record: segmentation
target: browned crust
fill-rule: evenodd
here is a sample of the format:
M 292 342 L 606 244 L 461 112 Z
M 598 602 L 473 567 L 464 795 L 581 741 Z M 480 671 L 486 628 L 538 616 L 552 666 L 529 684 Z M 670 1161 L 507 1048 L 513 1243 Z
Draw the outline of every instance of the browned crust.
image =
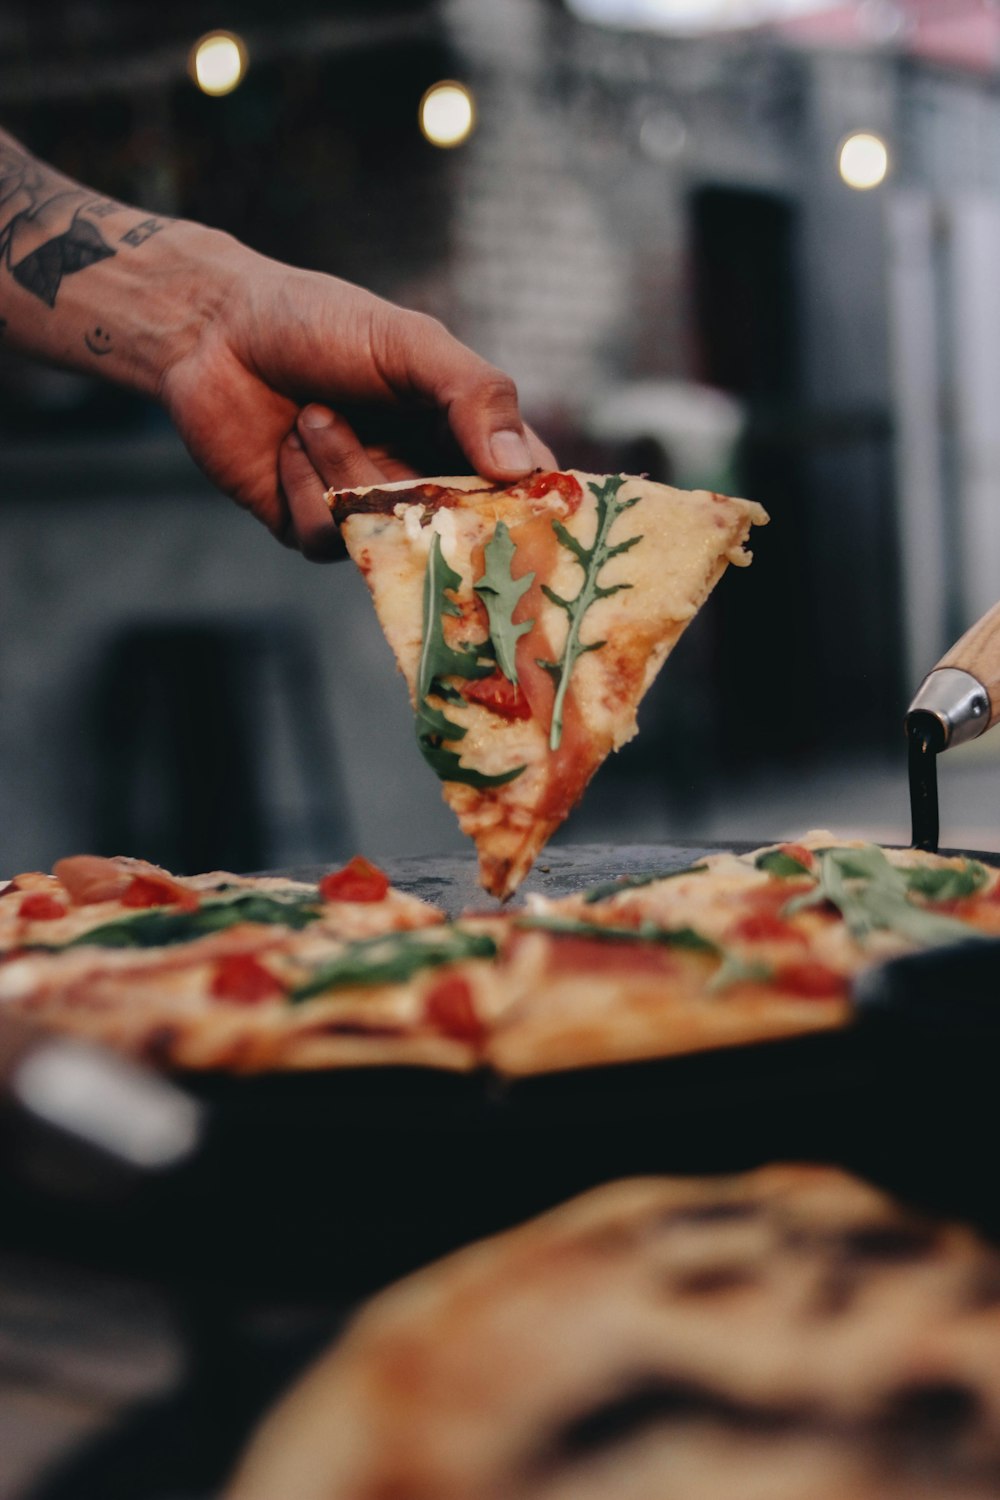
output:
M 399 503 L 423 505 L 426 511 L 433 512 L 443 508 L 454 508 L 481 496 L 502 493 L 507 487 L 499 483 L 491 483 L 484 480 L 481 487 L 474 489 L 461 489 L 430 483 L 418 483 L 406 488 L 384 489 L 374 488 L 361 493 L 354 491 L 335 492 L 329 499 L 334 521 L 340 526 L 351 515 L 370 514 L 391 515 Z

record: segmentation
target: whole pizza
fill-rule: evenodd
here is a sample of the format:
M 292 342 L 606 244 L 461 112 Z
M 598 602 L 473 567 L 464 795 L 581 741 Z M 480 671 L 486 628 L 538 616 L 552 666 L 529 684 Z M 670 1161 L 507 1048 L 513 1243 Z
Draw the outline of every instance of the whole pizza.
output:
M 1000 871 L 973 859 L 891 849 L 819 833 L 747 854 L 712 854 L 684 871 L 651 869 L 558 899 L 531 897 L 525 905 L 454 917 L 396 888 L 379 868 L 359 856 L 315 884 L 221 873 L 182 878 L 135 860 L 79 856 L 58 862 L 52 874 L 22 873 L 0 887 L 0 1005 L 43 1026 L 97 1039 L 146 1060 L 174 1067 L 244 1072 L 401 1064 L 514 1077 L 730 1047 L 848 1026 L 854 1018 L 852 984 L 857 975 L 892 956 L 1000 933 Z

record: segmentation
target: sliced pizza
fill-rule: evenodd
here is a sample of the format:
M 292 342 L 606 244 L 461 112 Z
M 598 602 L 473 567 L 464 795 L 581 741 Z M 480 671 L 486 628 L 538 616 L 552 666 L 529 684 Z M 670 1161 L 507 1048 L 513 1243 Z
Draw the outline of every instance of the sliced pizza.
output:
M 35 871 L 18 874 L 0 885 L 0 954 L 24 949 L 54 952 L 68 947 L 149 948 L 188 944 L 241 923 L 299 930 L 314 925 L 331 936 L 355 939 L 443 921 L 443 913 L 431 904 L 392 886 L 383 872 L 359 855 L 313 884 L 277 877 L 244 876 L 221 871 L 178 877 L 155 865 L 133 858 L 78 855 L 58 860 L 51 874 Z
M 476 844 L 484 889 L 504 900 L 515 891 L 546 841 L 569 814 L 602 761 L 637 732 L 637 707 L 665 659 L 730 562 L 743 566 L 752 559 L 745 546 L 752 525 L 768 521 L 760 505 L 703 491 L 686 492 L 625 475 L 601 476 L 572 471 L 541 474 L 506 488 L 472 476 L 400 482 L 327 495 L 349 552 L 367 581 L 380 622 L 410 691 L 420 751 L 443 783 L 444 796 Z
M 496 977 L 494 940 L 471 925 L 441 923 L 355 939 L 337 938 L 316 923 L 302 930 L 248 921 L 173 947 L 103 949 L 94 943 L 46 953 L 21 950 L 0 963 L 0 1007 L 43 1027 L 95 1041 L 162 1067 L 243 1072 L 402 1065 L 468 1071 L 480 1065 Z
M 220 873 L 181 878 L 140 862 L 79 857 L 58 863 L 55 875 L 19 875 L 0 892 L 0 1005 L 50 1028 L 93 1038 L 167 1066 L 245 1071 L 406 1064 L 518 1077 L 731 1047 L 842 1027 L 853 1022 L 852 980 L 867 967 L 902 953 L 1000 933 L 1000 871 L 976 860 L 889 849 L 820 833 L 744 855 L 712 854 L 687 870 L 651 870 L 555 900 L 532 897 L 526 907 L 447 920 L 442 911 L 392 887 L 383 872 L 359 858 L 315 884 Z
M 237 876 L 224 872 L 181 878 L 141 861 L 77 856 L 58 862 L 51 876 L 36 871 L 15 877 L 0 890 L 0 1006 L 50 1029 L 84 1036 L 161 1065 L 238 1071 L 399 1062 L 465 1070 L 477 1064 L 484 1035 L 478 1014 L 487 1001 L 495 942 L 473 928 L 446 922 L 440 909 L 392 886 L 379 868 L 359 857 L 313 884 L 278 878 Z

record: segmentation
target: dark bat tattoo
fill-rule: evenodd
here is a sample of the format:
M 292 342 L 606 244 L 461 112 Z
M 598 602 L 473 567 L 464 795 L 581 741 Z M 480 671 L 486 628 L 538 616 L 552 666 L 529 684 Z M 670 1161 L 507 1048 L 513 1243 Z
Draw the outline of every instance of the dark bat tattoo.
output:
M 69 227 L 65 232 L 46 241 L 15 264 L 11 264 L 9 247 L 6 261 L 16 281 L 49 306 L 53 307 L 64 276 L 76 273 L 116 253 L 104 240 L 94 225 L 75 215 Z
M 92 220 L 113 212 L 117 205 L 82 188 L 66 184 L 18 149 L 0 140 L 0 264 L 8 269 L 16 282 L 50 307 L 54 306 L 63 278 L 116 254 Z

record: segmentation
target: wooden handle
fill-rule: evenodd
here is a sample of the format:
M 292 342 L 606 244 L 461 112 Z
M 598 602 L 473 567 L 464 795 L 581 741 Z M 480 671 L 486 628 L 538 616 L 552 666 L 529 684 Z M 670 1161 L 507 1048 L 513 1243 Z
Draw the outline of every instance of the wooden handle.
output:
M 954 668 L 968 672 L 980 682 L 987 691 L 991 706 L 990 717 L 984 729 L 991 728 L 1000 718 L 1000 603 L 998 603 L 969 628 L 938 662 L 937 668 Z

